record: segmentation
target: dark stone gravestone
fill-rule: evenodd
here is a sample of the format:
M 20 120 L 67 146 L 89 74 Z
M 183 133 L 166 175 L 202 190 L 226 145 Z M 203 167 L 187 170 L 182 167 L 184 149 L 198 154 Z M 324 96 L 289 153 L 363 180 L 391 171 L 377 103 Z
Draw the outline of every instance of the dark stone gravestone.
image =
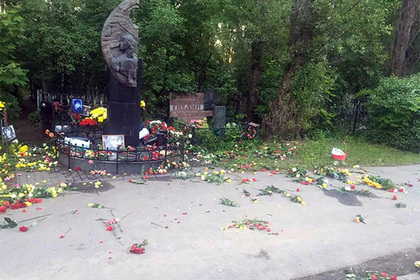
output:
M 108 117 L 104 133 L 110 135 L 124 135 L 125 141 L 125 145 L 137 146 L 141 120 L 140 109 L 141 77 L 141 60 L 137 59 L 138 39 L 138 27 L 132 23 L 130 16 L 131 10 L 139 7 L 139 0 L 125 0 L 116 8 L 111 13 L 105 23 L 102 32 L 102 37 L 101 42 L 103 55 L 108 67 Z
M 204 92 L 204 110 L 213 110 L 214 108 L 217 95 L 217 91 L 214 89 L 205 89 Z
M 213 116 L 214 122 L 214 131 L 216 135 L 223 135 L 225 134 L 226 120 L 226 107 L 224 106 L 215 106 L 214 109 L 214 118 Z

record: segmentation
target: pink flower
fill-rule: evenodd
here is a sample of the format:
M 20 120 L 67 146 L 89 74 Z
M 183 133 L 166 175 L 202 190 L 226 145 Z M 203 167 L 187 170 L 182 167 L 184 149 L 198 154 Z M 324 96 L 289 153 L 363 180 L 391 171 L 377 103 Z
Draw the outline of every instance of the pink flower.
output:
M 296 191 L 299 192 L 300 190 L 301 189 L 297 188 Z
M 106 230 L 109 231 L 113 231 L 114 230 L 113 226 L 108 226 Z
M 88 162 L 89 164 L 93 164 L 93 160 L 89 160 Z
M 386 277 L 389 275 L 385 272 L 382 272 L 381 275 L 382 277 Z
M 390 280 L 397 280 L 397 276 L 393 275 L 395 276 L 390 276 Z
M 393 197 L 393 200 L 397 200 L 397 196 L 395 194 Z
M 252 178 L 252 181 L 255 182 L 257 180 L 254 178 Z

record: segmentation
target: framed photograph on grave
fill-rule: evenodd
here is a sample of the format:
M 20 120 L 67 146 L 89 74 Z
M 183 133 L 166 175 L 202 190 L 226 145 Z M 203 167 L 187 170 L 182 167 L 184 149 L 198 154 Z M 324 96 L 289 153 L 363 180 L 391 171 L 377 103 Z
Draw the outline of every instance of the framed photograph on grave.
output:
M 71 126 L 69 125 L 55 125 L 55 131 L 58 133 L 67 133 L 71 132 Z
M 83 110 L 82 115 L 86 117 L 89 117 L 91 109 L 91 106 L 85 105 L 83 105 Z
M 116 150 L 119 148 L 125 148 L 125 142 L 124 135 L 102 135 L 102 141 L 103 149 Z
M 5 141 L 9 142 L 16 138 L 16 134 L 13 125 L 8 125 L 10 126 L 2 127 L 2 136 Z
M 76 99 L 72 99 L 72 104 L 71 109 L 72 113 L 77 114 L 82 114 L 83 112 L 83 101 L 82 99 L 74 98 Z

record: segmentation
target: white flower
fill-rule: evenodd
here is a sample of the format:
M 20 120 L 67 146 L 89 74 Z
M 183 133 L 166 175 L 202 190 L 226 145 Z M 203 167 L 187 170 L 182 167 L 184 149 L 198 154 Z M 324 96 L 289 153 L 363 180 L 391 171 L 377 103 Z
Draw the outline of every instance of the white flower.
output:
M 302 175 L 298 174 L 297 173 L 296 178 L 298 178 Z
M 31 194 L 30 192 L 28 195 L 29 198 L 33 196 L 32 192 Z
M 346 191 L 351 191 L 351 188 L 347 186 L 345 188 Z
M 188 134 L 188 138 L 192 138 L 192 134 Z
M 298 170 L 296 168 L 292 168 L 292 171 L 295 172 Z
M 16 194 L 14 192 L 11 196 L 12 199 L 15 199 L 16 198 Z

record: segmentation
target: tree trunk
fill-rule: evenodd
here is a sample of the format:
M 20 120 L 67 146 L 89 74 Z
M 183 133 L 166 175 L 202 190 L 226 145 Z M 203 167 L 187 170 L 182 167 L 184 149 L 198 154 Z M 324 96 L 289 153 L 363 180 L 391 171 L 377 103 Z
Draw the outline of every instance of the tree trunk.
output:
M 390 73 L 400 77 L 404 75 L 404 67 L 406 60 L 407 49 L 409 48 L 412 27 L 414 23 L 416 12 L 419 8 L 420 4 L 420 0 L 403 0 L 401 12 L 400 16 L 398 20 L 396 33 L 394 45 L 392 55 L 390 69 Z
M 262 57 L 263 45 L 262 41 L 254 41 L 251 45 L 252 50 L 251 51 L 251 68 L 250 87 L 249 96 L 247 104 L 247 118 L 248 122 L 253 122 L 257 121 L 257 116 L 255 110 L 258 104 L 259 98 L 258 93 L 258 89 L 260 84 L 262 72 Z
M 266 140 L 273 136 L 290 137 L 295 137 L 301 135 L 301 130 L 300 126 L 296 121 L 296 112 L 293 111 L 292 81 L 299 68 L 305 65 L 310 59 L 310 50 L 315 30 L 315 20 L 313 8 L 314 0 L 292 0 L 292 11 L 290 19 L 291 26 L 290 28 L 289 49 L 290 59 L 283 70 L 283 75 L 281 84 L 281 88 L 275 100 L 270 106 L 270 111 L 265 117 L 263 123 L 263 129 Z

